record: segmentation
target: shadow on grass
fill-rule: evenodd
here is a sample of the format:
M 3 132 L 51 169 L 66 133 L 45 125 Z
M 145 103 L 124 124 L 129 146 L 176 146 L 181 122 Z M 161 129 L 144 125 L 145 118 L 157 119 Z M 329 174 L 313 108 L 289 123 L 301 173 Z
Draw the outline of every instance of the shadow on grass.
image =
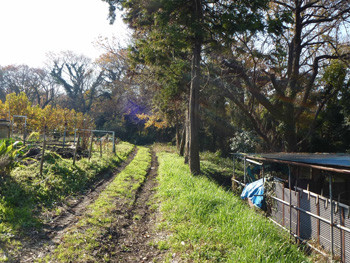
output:
M 227 175 L 227 173 L 223 173 L 219 171 L 213 167 L 207 166 L 203 167 L 203 165 L 201 170 L 202 174 L 226 190 L 230 190 L 231 188 L 231 176 Z
M 0 223 L 4 222 L 5 224 L 10 226 L 10 228 L 17 232 L 19 230 L 27 230 L 33 228 L 37 228 L 41 225 L 39 220 L 34 216 L 34 202 L 33 197 L 29 191 L 24 186 L 19 183 L 13 178 L 9 176 L 0 178 L 0 206 L 1 210 L 0 217 Z

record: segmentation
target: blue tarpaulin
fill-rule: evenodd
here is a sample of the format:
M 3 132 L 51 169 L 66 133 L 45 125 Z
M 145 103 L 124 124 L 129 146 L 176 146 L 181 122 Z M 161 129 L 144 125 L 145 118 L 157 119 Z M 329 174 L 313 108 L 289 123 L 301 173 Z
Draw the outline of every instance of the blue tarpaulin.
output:
M 263 178 L 256 181 L 246 185 L 241 195 L 241 198 L 244 199 L 248 198 L 254 205 L 261 209 L 264 209 L 265 207 L 264 196 L 264 180 Z

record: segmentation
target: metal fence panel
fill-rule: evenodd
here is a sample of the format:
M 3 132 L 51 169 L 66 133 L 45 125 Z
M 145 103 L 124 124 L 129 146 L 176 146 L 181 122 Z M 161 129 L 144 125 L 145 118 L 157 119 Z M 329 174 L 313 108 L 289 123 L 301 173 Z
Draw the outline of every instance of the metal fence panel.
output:
M 300 211 L 300 230 L 300 237 L 307 240 L 313 240 L 317 243 L 318 239 L 320 245 L 327 251 L 331 251 L 331 233 L 329 224 Z M 299 207 L 304 210 L 319 216 L 330 221 L 331 213 L 331 209 L 329 200 L 311 195 L 310 196 L 305 192 L 296 192 L 291 190 L 292 205 L 298 206 L 298 197 L 299 199 Z M 339 229 L 337 227 L 333 227 L 333 240 L 334 254 L 339 261 L 350 263 L 350 233 Z M 272 209 L 272 218 L 279 223 L 289 229 L 290 225 L 289 206 L 275 200 L 273 211 Z M 349 208 L 345 205 L 340 205 L 337 211 L 333 210 L 334 223 L 342 225 L 350 229 L 350 219 Z M 275 196 L 280 199 L 289 202 L 289 189 L 284 187 L 282 183 L 275 183 Z M 291 229 L 293 233 L 297 234 L 298 230 L 298 211 L 292 207 L 292 220 Z
M 344 255 L 345 259 L 344 262 L 350 262 L 350 233 L 344 231 L 344 249 L 345 247 Z M 348 228 L 350 228 L 350 218 L 348 217 L 350 210 L 349 212 L 349 207 L 345 208 L 344 209 L 344 226 Z

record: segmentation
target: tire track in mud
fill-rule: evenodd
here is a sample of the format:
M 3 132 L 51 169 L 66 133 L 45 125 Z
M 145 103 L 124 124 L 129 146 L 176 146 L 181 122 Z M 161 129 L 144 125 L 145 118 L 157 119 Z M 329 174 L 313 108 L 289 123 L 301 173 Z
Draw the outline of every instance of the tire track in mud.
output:
M 111 262 L 160 262 L 162 258 L 162 252 L 155 247 L 150 245 L 150 242 L 157 238 L 154 230 L 156 219 L 156 212 L 154 208 L 152 208 L 153 199 L 152 199 L 156 191 L 157 182 L 156 178 L 158 169 L 158 164 L 156 155 L 152 150 L 152 158 L 151 167 L 146 177 L 145 181 L 137 191 L 134 200 L 133 205 L 123 212 L 119 214 L 118 223 L 113 229 L 114 243 L 109 252 L 111 258 Z
M 33 233 L 30 241 L 24 243 L 23 247 L 15 262 L 34 262 L 36 259 L 41 258 L 46 254 L 53 250 L 59 243 L 65 232 L 68 227 L 76 223 L 86 210 L 88 206 L 94 202 L 98 197 L 99 195 L 134 158 L 137 152 L 137 146 L 133 150 L 130 154 L 127 159 L 123 162 L 111 172 L 106 173 L 88 189 L 88 192 L 76 199 L 69 200 L 69 205 L 63 206 L 64 212 L 54 218 L 48 223 L 44 225 L 43 230 L 39 233 Z

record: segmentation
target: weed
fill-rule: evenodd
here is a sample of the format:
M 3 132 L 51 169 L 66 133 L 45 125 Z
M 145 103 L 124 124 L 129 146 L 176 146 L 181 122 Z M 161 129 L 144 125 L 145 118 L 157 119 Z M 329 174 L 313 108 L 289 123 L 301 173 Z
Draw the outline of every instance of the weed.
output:
M 136 215 L 133 216 L 133 220 L 140 220 L 142 217 L 141 216 L 136 214 Z
M 164 241 L 162 240 L 157 242 L 157 246 L 159 250 L 168 250 L 170 246 L 167 241 Z

